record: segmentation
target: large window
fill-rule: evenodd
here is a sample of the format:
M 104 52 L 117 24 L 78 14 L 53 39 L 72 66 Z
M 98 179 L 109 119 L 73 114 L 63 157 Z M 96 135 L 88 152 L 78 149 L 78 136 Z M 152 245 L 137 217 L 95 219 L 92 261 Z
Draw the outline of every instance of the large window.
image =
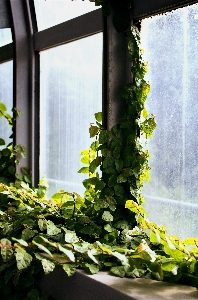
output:
M 143 20 L 142 25 L 142 46 L 145 51 L 145 58 L 149 63 L 149 72 L 147 78 L 150 82 L 151 86 L 151 91 L 148 100 L 148 106 L 149 112 L 155 114 L 158 125 L 148 146 L 151 157 L 150 163 L 151 169 L 151 179 L 149 183 L 145 185 L 144 191 L 144 195 L 146 199 L 146 207 L 149 212 L 150 219 L 160 224 L 166 225 L 170 231 L 170 233 L 184 238 L 188 236 L 197 236 L 198 222 L 197 223 L 198 205 L 198 138 L 197 134 L 198 124 L 198 58 L 197 54 L 198 44 L 198 4 L 175 10 L 175 11 Z
M 56 192 L 61 189 L 73 192 L 74 191 L 81 193 L 83 192 L 83 187 L 82 182 L 83 176 L 77 172 L 81 168 L 80 159 L 80 152 L 84 149 L 88 149 L 90 144 L 89 135 L 89 129 L 90 123 L 94 122 L 94 113 L 102 110 L 102 32 L 73 42 L 44 51 L 40 52 L 40 73 L 41 71 L 40 94 L 40 176 L 46 174 L 49 181 L 49 195 Z

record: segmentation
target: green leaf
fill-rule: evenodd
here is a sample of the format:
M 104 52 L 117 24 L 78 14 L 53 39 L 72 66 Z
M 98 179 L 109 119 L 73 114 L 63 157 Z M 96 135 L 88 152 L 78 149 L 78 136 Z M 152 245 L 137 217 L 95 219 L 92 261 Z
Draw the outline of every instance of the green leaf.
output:
M 43 231 L 47 230 L 47 221 L 42 219 L 41 219 L 38 220 L 38 225 L 40 230 Z
M 108 232 L 113 232 L 114 230 L 114 229 L 110 224 L 106 224 L 104 227 L 104 229 Z
M 177 271 L 179 266 L 178 267 L 178 262 L 171 259 L 170 260 L 166 259 L 166 260 L 161 262 L 162 264 L 161 266 L 163 271 L 171 272 L 174 274 L 172 275 L 177 275 Z
M 93 141 L 90 147 L 94 152 L 97 152 L 99 146 L 99 142 L 97 141 L 94 142 Z
M 0 138 L 0 146 L 6 145 L 5 144 L 5 143 L 4 139 Z
M 114 187 L 115 193 L 118 197 L 119 196 L 123 194 L 124 193 L 124 189 L 122 185 L 117 183 Z
M 22 232 L 21 238 L 26 241 L 27 240 L 31 238 L 35 235 L 35 232 L 28 228 L 25 228 Z
M 52 221 L 48 220 L 47 223 L 47 234 L 52 236 L 55 235 L 59 234 L 61 231 L 61 229 L 56 226 Z
M 89 167 L 83 167 L 77 172 L 80 173 L 89 174 Z
M 97 263 L 96 264 L 100 263 L 98 261 L 93 254 L 93 252 L 95 251 L 95 249 L 90 250 L 89 249 L 87 253 L 90 259 L 94 261 L 93 262 Z M 93 250 L 94 250 L 94 251 L 92 251 Z
M 51 252 L 44 246 L 43 245 L 38 243 L 33 240 L 32 243 L 37 246 L 40 250 L 42 250 L 47 253 L 51 256 L 52 256 Z
M 113 221 L 113 217 L 111 213 L 108 211 L 104 211 L 102 217 L 103 220 L 108 222 L 112 222 Z
M 147 109 L 145 107 L 142 112 L 143 117 L 146 119 L 147 119 L 149 115 Z
M 75 257 L 72 251 L 67 249 L 63 247 L 59 244 L 58 243 L 59 250 L 65 254 L 66 254 L 67 257 L 73 262 L 75 262 Z
M 144 260 L 154 262 L 156 259 L 156 253 L 150 249 L 150 248 L 144 239 L 141 244 L 138 247 L 138 253 L 140 257 Z
M 121 169 L 122 170 L 124 162 L 122 161 L 124 160 L 119 159 L 121 160 L 115 160 L 115 164 L 117 172 L 120 173 Z
M 16 241 L 23 246 L 27 247 L 28 245 L 28 244 L 25 240 L 21 239 L 17 239 L 13 237 L 12 236 L 12 240 Z
M 72 264 L 63 264 L 62 267 L 65 272 L 66 272 L 69 277 L 73 275 L 73 273 L 74 275 L 76 271 L 76 267 Z
M 119 137 L 122 131 L 119 124 L 118 124 L 114 126 L 113 127 L 111 130 L 113 134 L 117 137 Z
M 37 193 L 38 198 L 43 198 L 45 196 L 46 192 L 46 187 L 43 186 L 39 186 L 37 192 Z
M 97 157 L 90 163 L 89 170 L 92 174 L 96 171 L 97 167 L 101 164 L 102 160 L 102 158 L 103 157 L 99 156 Z
M 128 177 L 133 175 L 133 170 L 130 168 L 124 168 L 122 172 L 122 174 L 124 177 Z
M 11 241 L 5 238 L 3 238 L 2 240 L 1 238 L 1 243 L 3 247 L 1 247 L 1 253 L 3 261 L 5 262 L 9 261 L 12 257 L 13 256 L 13 252 L 12 248 Z
M 102 130 L 99 135 L 99 142 L 100 144 L 104 144 L 104 143 L 108 142 L 111 137 L 111 132 L 110 132 L 106 130 Z
M 183 243 L 187 245 L 193 246 L 197 246 L 198 244 L 198 238 L 188 238 L 184 240 Z
M 2 117 L 7 109 L 4 103 L 0 102 L 0 117 Z
M 17 268 L 20 270 L 26 269 L 31 263 L 32 261 L 32 256 L 29 254 L 22 248 L 18 246 L 15 251 L 16 251 L 15 256 L 16 256 Z
M 99 112 L 94 114 L 96 121 L 101 122 L 102 122 L 102 112 Z
M 124 266 L 129 266 L 128 258 L 123 254 L 120 253 L 116 251 L 112 252 L 112 255 L 120 260 Z
M 116 267 L 112 267 L 110 270 L 111 273 L 116 276 L 123 278 L 125 275 L 125 271 L 124 266 L 118 266 Z
M 29 175 L 30 173 L 29 169 L 25 167 L 23 167 L 22 166 L 21 171 L 24 175 Z
M 10 156 L 11 154 L 11 150 L 7 148 L 3 149 L 2 152 L 3 156 Z
M 90 159 L 88 155 L 84 156 L 83 156 L 80 161 L 84 164 L 88 164 L 89 166 L 90 160 Z
M 56 265 L 52 262 L 46 259 L 42 259 L 41 261 L 43 268 L 45 274 L 49 274 L 50 273 L 54 270 L 55 266 Z
M 90 264 L 86 263 L 85 265 L 89 270 L 91 273 L 92 274 L 97 274 L 99 271 L 99 266 L 92 264 Z
M 9 166 L 8 168 L 8 172 L 12 175 L 16 174 L 15 173 L 15 167 L 13 166 Z
M 29 183 L 30 185 L 32 183 L 32 179 L 31 175 L 24 175 L 24 178 L 25 182 Z M 46 192 L 46 188 L 45 187 L 44 195 L 41 196 L 44 197 Z M 39 186 L 39 188 L 40 188 L 40 187 Z
M 124 174 L 120 174 L 117 178 L 117 183 L 122 183 L 127 181 L 127 178 L 122 175 Z
M 65 241 L 68 243 L 77 243 L 79 241 L 78 237 L 77 237 L 75 232 L 73 231 L 67 230 L 65 229 L 66 234 L 65 235 Z
M 38 300 L 39 298 L 39 291 L 37 289 L 33 289 L 27 294 L 27 298 L 30 300 Z
M 99 131 L 99 127 L 97 126 L 95 126 L 91 125 L 89 129 L 90 137 L 91 138 L 92 138 L 97 135 Z
M 108 183 L 109 187 L 114 187 L 114 186 L 117 182 L 117 176 L 118 175 L 114 174 L 110 176 Z
M 150 240 L 152 243 L 156 243 L 159 244 L 161 240 L 159 233 L 156 231 L 155 232 L 151 231 L 150 234 Z

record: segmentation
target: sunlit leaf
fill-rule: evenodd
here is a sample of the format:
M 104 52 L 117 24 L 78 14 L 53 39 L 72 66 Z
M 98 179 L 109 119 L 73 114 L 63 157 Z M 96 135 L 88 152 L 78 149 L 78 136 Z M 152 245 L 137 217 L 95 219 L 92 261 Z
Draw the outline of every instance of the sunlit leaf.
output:
M 98 122 L 102 122 L 102 112 L 99 112 L 94 114 L 95 118 Z
M 97 126 L 95 126 L 91 125 L 89 129 L 90 137 L 91 138 L 92 138 L 97 135 L 99 131 L 99 127 Z
M 49 274 L 50 273 L 54 270 L 55 266 L 56 265 L 52 262 L 46 259 L 42 259 L 41 261 L 43 268 L 45 274 Z
M 91 273 L 92 274 L 97 274 L 99 271 L 99 266 L 92 264 L 90 264 L 86 263 L 85 265 L 89 270 Z
M 63 247 L 59 244 L 58 246 L 59 250 L 65 254 L 72 262 L 75 262 L 75 258 L 74 253 L 70 250 L 67 249 Z
M 48 220 L 47 223 L 47 234 L 49 235 L 53 235 L 51 236 L 59 234 L 61 231 L 61 229 L 56 226 L 52 221 Z
M 65 272 L 66 272 L 69 277 L 73 275 L 76 271 L 76 267 L 72 264 L 63 264 L 62 267 Z
M 104 211 L 102 217 L 103 220 L 109 222 L 113 221 L 113 217 L 111 213 L 108 211 Z
M 32 261 L 32 256 L 29 254 L 23 249 L 19 247 L 17 247 L 15 251 L 16 251 L 15 256 L 16 256 L 17 268 L 20 270 L 26 269 L 31 263 Z

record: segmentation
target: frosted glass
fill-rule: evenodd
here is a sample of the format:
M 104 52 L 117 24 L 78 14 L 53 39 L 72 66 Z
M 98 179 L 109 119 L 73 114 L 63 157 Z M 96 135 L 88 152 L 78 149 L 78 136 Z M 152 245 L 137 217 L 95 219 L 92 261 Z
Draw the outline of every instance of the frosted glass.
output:
M 69 20 L 82 15 L 99 8 L 100 7 L 94 5 L 96 4 L 88 0 L 84 1 L 78 0 L 79 1 L 63 0 L 34 0 L 35 7 L 37 19 L 38 30 L 40 31 L 53 26 Z
M 12 116 L 11 110 L 13 106 L 13 63 L 14 62 L 10 61 L 9 62 L 1 63 L 0 66 L 0 102 L 3 102 L 6 106 L 8 111 Z M 8 124 L 8 123 L 3 116 L 1 119 L 0 117 L 0 138 L 2 138 L 5 140 L 6 144 L 10 143 L 12 140 L 9 138 L 12 133 L 11 127 Z
M 71 192 L 75 191 L 82 194 L 84 190 L 82 182 L 87 176 L 77 173 L 80 168 L 84 166 L 80 162 L 80 152 L 84 149 L 88 149 L 90 145 L 89 130 L 90 123 L 94 121 L 94 113 L 102 110 L 102 33 L 94 35 L 65 45 L 63 45 L 41 52 L 40 57 L 41 69 L 40 116 L 41 127 L 40 132 L 40 177 L 45 173 L 49 181 L 49 195 L 63 189 Z
M 12 43 L 12 38 L 11 29 L 9 28 L 5 28 L 7 29 L 0 29 L 0 47 L 6 45 L 10 43 Z
M 151 171 L 151 179 L 149 183 L 145 184 L 144 193 L 146 200 L 146 208 L 149 212 L 149 216 L 151 220 L 167 226 L 171 234 L 175 234 L 184 238 L 188 236 L 198 236 L 198 137 L 197 133 L 198 129 L 198 38 L 198 4 L 173 11 L 172 12 L 146 19 L 142 21 L 142 46 L 145 51 L 145 58 L 149 63 L 149 72 L 147 78 L 150 82 L 151 86 L 151 91 L 148 98 L 147 105 L 150 113 L 156 114 L 157 126 L 152 139 L 148 144 L 151 157 L 150 161 Z

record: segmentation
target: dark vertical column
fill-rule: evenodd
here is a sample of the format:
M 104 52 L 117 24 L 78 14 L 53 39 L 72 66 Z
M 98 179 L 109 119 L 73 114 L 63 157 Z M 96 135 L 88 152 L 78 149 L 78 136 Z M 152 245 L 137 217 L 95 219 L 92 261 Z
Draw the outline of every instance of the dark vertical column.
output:
M 113 7 L 110 15 L 107 19 L 106 30 L 105 35 L 106 33 L 106 49 L 107 53 L 105 53 L 106 57 L 106 70 L 107 74 L 106 76 L 107 82 L 106 91 L 106 102 L 107 102 L 106 106 L 107 114 L 106 112 L 107 120 L 107 128 L 110 129 L 115 125 L 120 123 L 121 119 L 123 106 L 123 102 L 120 96 L 120 94 L 125 84 L 130 81 L 129 70 L 129 64 L 127 46 L 127 38 L 125 32 L 119 33 L 115 30 L 113 23 Z
M 12 19 L 12 28 L 14 43 L 14 105 L 17 109 L 21 111 L 21 116 L 17 118 L 16 122 L 15 139 L 15 143 L 24 145 L 26 149 L 26 159 L 20 159 L 20 164 L 17 168 L 17 173 L 19 173 L 21 167 L 26 167 L 32 170 L 33 161 L 32 160 L 32 150 L 31 143 L 33 136 L 34 132 L 32 128 L 32 117 L 34 117 L 33 109 L 34 97 L 34 82 L 35 62 L 35 58 L 33 40 L 33 30 L 30 11 L 29 4 L 29 0 L 9 0 L 10 4 Z

